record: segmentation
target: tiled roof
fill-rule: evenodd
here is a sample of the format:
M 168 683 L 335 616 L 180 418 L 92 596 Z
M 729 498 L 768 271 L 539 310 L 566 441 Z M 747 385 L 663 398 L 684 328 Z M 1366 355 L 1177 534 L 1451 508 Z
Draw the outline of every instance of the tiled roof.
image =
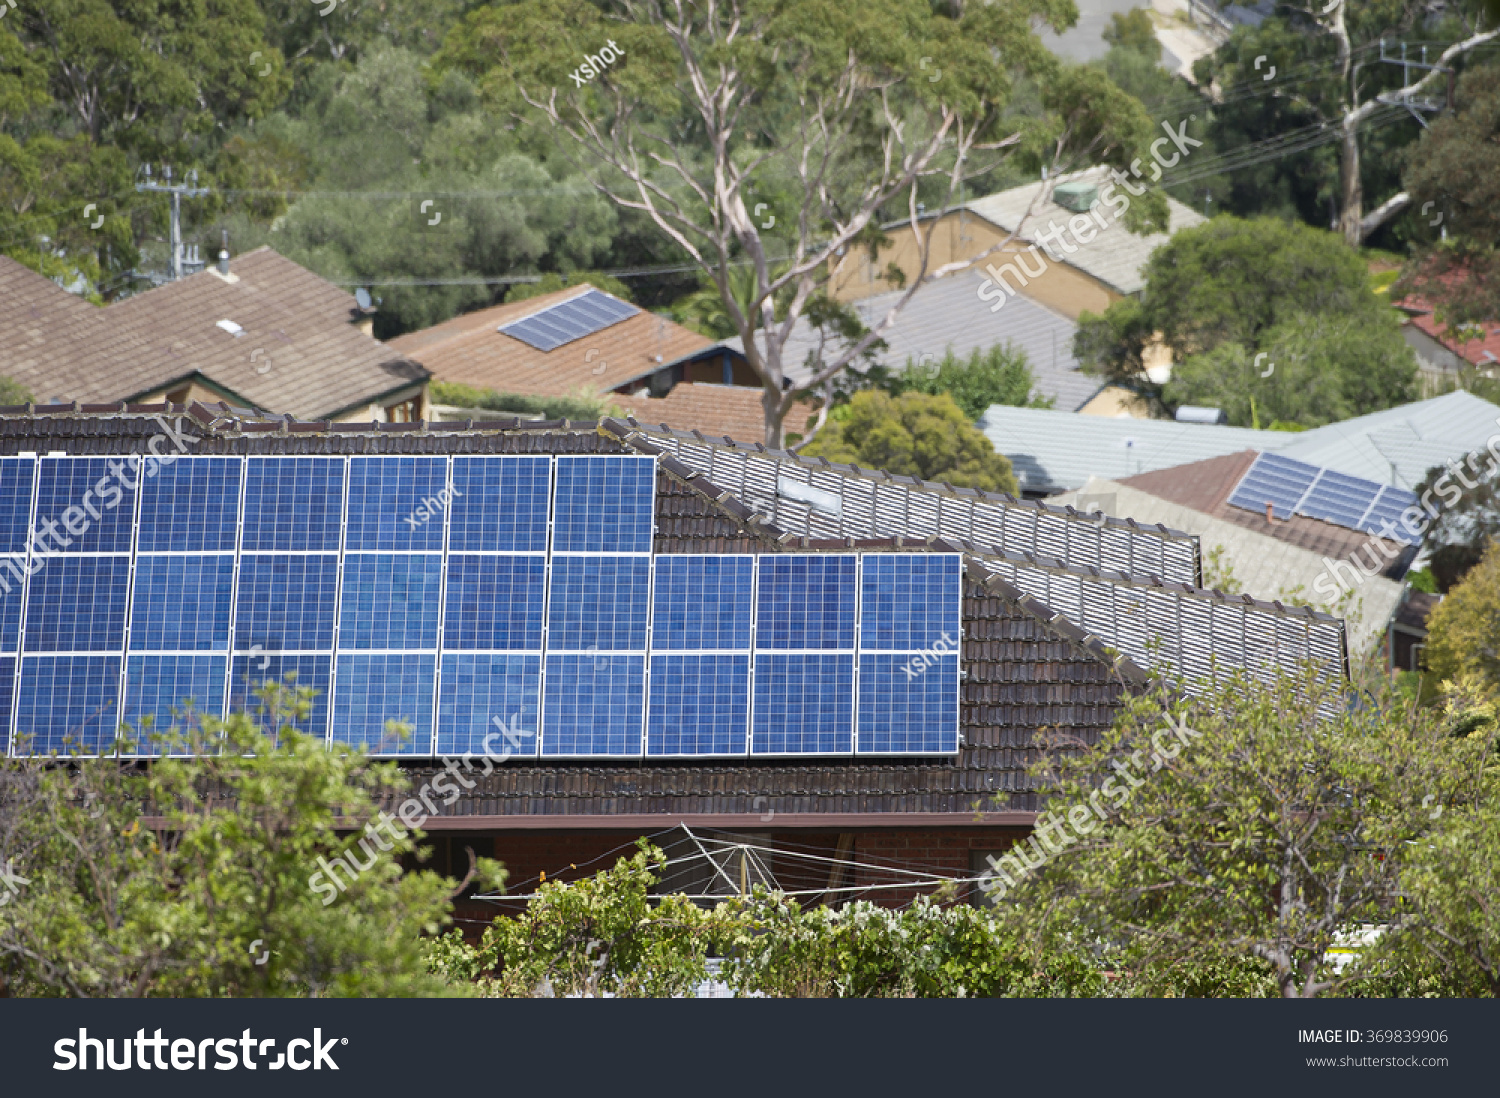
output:
M 579 285 L 556 292 L 472 312 L 419 332 L 405 334 L 388 342 L 389 347 L 422 363 L 438 379 L 506 393 L 545 396 L 571 395 L 582 388 L 598 395 L 645 377 L 679 359 L 713 346 L 713 341 L 644 309 L 591 335 L 543 352 L 497 328 L 593 290 L 589 285 Z
M 680 382 L 661 398 L 610 395 L 610 402 L 643 422 L 664 424 L 681 430 L 692 430 L 744 440 L 759 440 L 765 436 L 761 389 L 747 386 L 730 386 L 697 382 Z M 797 404 L 784 419 L 784 432 L 805 434 L 816 411 L 805 404 Z
M 1178 231 L 1204 223 L 1205 217 L 1169 196 L 1169 232 L 1144 235 L 1131 234 L 1113 215 L 1113 209 L 1104 207 L 1108 228 L 1100 229 L 1088 244 L 1076 243 L 1074 252 L 1061 254 L 1060 260 L 1081 270 L 1122 294 L 1134 294 L 1145 288 L 1143 269 L 1152 252 Z M 1044 183 L 1039 181 L 967 202 L 965 207 L 1007 232 L 1014 232 L 1025 221 L 1019 238 L 1033 242 L 1038 232 L 1048 231 L 1050 223 L 1064 224 L 1080 215 L 1051 201 L 1037 202 Z M 1103 188 L 1111 182 L 1107 168 L 1097 167 L 1058 178 L 1057 182 L 1088 181 Z
M 263 410 L 305 418 L 335 416 L 427 378 L 426 370 L 362 332 L 352 321 L 359 315 L 354 297 L 266 247 L 230 260 L 231 282 L 209 270 L 99 308 L 60 290 L 50 281 L 7 258 L 0 257 L 0 331 L 22 333 L 22 338 L 0 341 L 0 372 L 28 386 L 41 401 L 111 402 L 141 396 L 198 373 L 246 403 Z M 217 325 L 223 319 L 241 327 L 238 336 Z
M 1371 542 L 1370 534 L 1298 514 L 1287 520 L 1268 521 L 1264 513 L 1231 506 L 1227 500 L 1257 455 L 1253 450 L 1174 467 L 1120 480 L 1121 484 L 1169 502 L 1322 556 L 1344 561 Z M 1379 538 L 1397 557 L 1384 573 L 1392 578 L 1400 578 L 1415 554 L 1415 546 L 1405 552 L 1394 542 Z
M 1070 319 L 1023 295 L 1014 296 L 996 313 L 978 296 L 983 270 L 966 270 L 923 286 L 901 310 L 893 327 L 882 334 L 890 349 L 879 353 L 876 360 L 895 370 L 905 369 L 907 361 L 940 360 L 950 347 L 959 356 L 1009 342 L 1024 352 L 1033 372 L 1035 392 L 1055 399 L 1055 408 L 1072 412 L 1084 404 L 1103 387 L 1103 382 L 1082 372 L 1071 351 L 1077 327 Z M 811 376 L 804 363 L 809 352 L 816 348 L 816 334 L 801 320 L 782 350 L 786 375 L 798 382 Z M 867 327 L 874 327 L 905 293 L 896 290 L 851 303 Z M 729 341 L 737 352 L 742 345 L 738 339 Z
M 1408 322 L 1474 366 L 1484 369 L 1492 369 L 1500 365 L 1500 326 L 1493 323 L 1480 325 L 1455 333 L 1437 320 L 1431 311 L 1411 316 Z M 1459 335 L 1468 335 L 1473 337 L 1462 341 Z

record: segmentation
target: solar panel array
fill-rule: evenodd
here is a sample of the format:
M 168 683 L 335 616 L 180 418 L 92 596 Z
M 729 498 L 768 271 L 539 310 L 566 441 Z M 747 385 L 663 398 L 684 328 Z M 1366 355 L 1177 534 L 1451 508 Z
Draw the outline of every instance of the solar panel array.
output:
M 1232 506 L 1263 514 L 1268 502 L 1276 519 L 1287 520 L 1297 513 L 1348 528 L 1387 537 L 1402 528 L 1396 525 L 1405 509 L 1417 507 L 1418 499 L 1413 493 L 1391 485 L 1384 485 L 1272 453 L 1261 453 L 1239 482 L 1229 500 Z M 1414 537 L 1409 530 L 1402 537 Z
M 543 352 L 547 352 L 611 326 L 638 313 L 638 309 L 601 291 L 592 289 L 580 295 L 499 327 L 498 331 L 518 339 Z
M 168 728 L 185 699 L 211 715 L 254 704 L 253 685 L 291 675 L 319 693 L 302 729 L 336 744 L 362 744 L 381 754 L 423 757 L 502 749 L 530 758 L 948 754 L 957 750 L 962 563 L 959 555 L 654 556 L 655 460 L 638 456 L 180 457 L 143 475 L 124 458 L 51 456 L 0 458 L 0 733 L 8 750 L 95 752 L 111 743 L 121 720 L 138 733 Z M 388 734 L 388 719 L 410 726 L 406 740 Z
M 786 455 L 708 441 L 682 432 L 646 427 L 649 439 L 789 532 L 806 537 L 943 537 L 965 541 L 980 548 L 1055 558 L 1077 567 L 1086 566 L 1196 585 L 1199 581 L 1198 543 L 1196 537 L 1066 511 L 1027 503 L 956 495 L 887 478 L 884 473 L 863 473 L 808 465 Z M 837 512 L 808 501 L 824 496 L 839 500 Z M 812 492 L 791 487 L 805 484 Z

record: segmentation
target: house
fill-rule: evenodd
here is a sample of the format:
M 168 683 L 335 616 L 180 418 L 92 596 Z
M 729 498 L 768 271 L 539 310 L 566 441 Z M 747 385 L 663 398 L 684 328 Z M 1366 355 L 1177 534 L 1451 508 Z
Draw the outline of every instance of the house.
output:
M 1171 421 L 1112 419 L 1036 409 L 992 406 L 979 421 L 996 450 L 1009 458 L 1027 495 L 1050 495 L 1082 488 L 1092 476 L 1121 481 L 1143 474 L 1250 450 L 1275 453 L 1353 477 L 1414 490 L 1432 468 L 1485 450 L 1500 426 L 1500 408 L 1467 392 L 1458 391 L 1297 433 Z
M 370 312 L 351 295 L 264 246 L 190 276 L 98 308 L 12 260 L 0 256 L 0 333 L 0 374 L 25 385 L 41 403 L 224 402 L 249 411 L 311 419 L 412 422 L 426 417 L 426 369 L 370 336 Z
M 167 723 L 185 695 L 211 713 L 244 703 L 249 681 L 297 674 L 322 694 L 303 726 L 332 745 L 364 743 L 398 761 L 416 788 L 437 792 L 425 821 L 439 869 L 461 863 L 465 847 L 503 860 L 522 895 L 529 879 L 584 877 L 639 836 L 734 835 L 789 852 L 766 866 L 773 877 L 799 855 L 819 855 L 821 895 L 901 904 L 947 877 L 965 883 L 1030 828 L 1046 796 L 1029 771 L 1044 729 L 1095 742 L 1154 667 L 1194 691 L 1201 679 L 1313 660 L 1332 678 L 1347 674 L 1344 624 L 1325 614 L 1202 590 L 1198 539 L 1180 531 L 799 457 L 751 444 L 634 422 L 264 422 L 208 406 L 88 406 L 0 409 L 0 555 L 14 564 L 1 597 L 28 615 L 1 615 L 0 720 L 8 749 L 106 745 L 116 721 Z M 32 522 L 83 515 L 75 501 L 143 450 L 155 456 L 126 488 L 132 507 L 96 501 L 104 516 L 61 548 L 39 543 Z M 410 739 L 387 738 L 385 719 L 405 719 Z M 483 756 L 503 735 L 507 748 L 495 766 Z M 178 597 L 151 597 L 167 581 Z
M 389 341 L 388 346 L 428 368 L 436 380 L 507 394 L 553 397 L 580 395 L 606 397 L 618 410 L 647 419 L 756 439 L 764 436 L 761 383 L 737 349 L 724 342 L 717 342 L 584 283 L 536 297 L 477 310 Z M 804 431 L 809 410 L 798 407 L 788 419 L 788 430 Z
M 1430 381 L 1454 381 L 1462 370 L 1473 369 L 1486 376 L 1495 376 L 1500 364 L 1500 321 L 1450 326 L 1437 320 L 1433 306 L 1423 298 L 1411 296 L 1395 303 L 1407 316 L 1402 329 L 1405 339 L 1416 355 L 1423 375 Z
M 979 263 L 1002 270 L 1019 259 L 1025 270 L 1007 276 L 1005 284 L 1018 296 L 1026 296 L 1075 321 L 1085 311 L 1101 313 L 1111 304 L 1144 289 L 1144 268 L 1152 252 L 1177 232 L 1203 223 L 1203 216 L 1170 197 L 1168 231 L 1141 235 L 1133 234 L 1114 215 L 1114 208 L 1100 205 L 1100 193 L 1112 183 L 1108 168 L 1094 167 L 1049 181 L 1038 181 L 965 202 L 956 208 L 921 218 L 924 233 L 931 234 L 928 273 L 985 254 L 1016 233 L 1015 239 Z M 830 296 L 850 302 L 897 289 L 882 273 L 893 262 L 901 269 L 908 283 L 918 275 L 917 249 L 910 225 L 903 222 L 884 227 L 892 242 L 872 261 L 864 249 L 850 249 L 830 283 Z M 1090 224 L 1087 237 L 1080 230 L 1077 244 L 1055 234 L 1075 222 Z M 1002 307 L 993 293 L 979 303 L 1000 313 L 1014 304 L 1014 298 Z M 1037 256 L 1027 254 L 1031 244 L 1038 244 Z

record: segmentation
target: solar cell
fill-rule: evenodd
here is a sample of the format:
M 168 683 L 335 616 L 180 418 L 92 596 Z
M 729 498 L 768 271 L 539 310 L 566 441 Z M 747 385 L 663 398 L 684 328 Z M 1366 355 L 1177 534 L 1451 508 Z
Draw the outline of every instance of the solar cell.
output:
M 23 603 L 22 586 L 27 564 L 25 556 L 0 556 L 0 651 L 15 652 L 19 648 L 21 610 Z M 32 562 L 40 568 L 41 560 Z
M 554 558 L 552 563 L 548 617 L 548 651 L 645 651 L 649 602 L 650 557 L 580 556 Z
M 33 478 L 36 461 L 32 458 L 0 457 L 0 553 L 25 553 L 33 489 Z
M 1382 530 L 1383 520 L 1397 522 L 1402 511 L 1417 503 L 1417 498 L 1408 491 L 1270 453 L 1261 453 L 1230 496 L 1229 503 L 1236 507 L 1263 514 L 1267 500 L 1273 502 L 1273 515 L 1283 521 L 1298 513 L 1356 530 L 1408 539 L 1418 537 L 1415 533 L 1398 528 L 1386 534 Z
M 51 752 L 93 754 L 114 743 L 118 722 L 118 704 L 121 662 L 119 655 L 29 656 L 24 656 L 15 722 L 17 748 L 41 755 Z
M 372 550 L 425 551 L 436 552 L 442 550 L 448 462 L 442 457 L 360 457 L 351 461 L 346 547 L 349 551 Z
M 235 619 L 235 649 L 244 653 L 256 648 L 264 652 L 332 650 L 338 585 L 338 559 L 334 554 L 247 554 L 241 557 Z
M 651 755 L 697 755 L 746 754 L 751 657 L 747 654 L 653 654 L 651 662 L 650 693 L 646 754 Z
M 551 485 L 551 460 L 546 457 L 455 457 L 453 464 L 454 496 L 451 509 L 449 552 L 546 552 L 549 500 Z
M 228 651 L 233 560 L 230 554 L 198 557 L 178 556 L 141 556 L 137 563 L 131 618 L 130 651 Z
M 859 721 L 858 750 L 860 754 L 950 754 L 958 750 L 958 700 L 959 660 L 957 655 L 931 655 L 924 660 L 904 653 L 861 653 L 859 676 Z
M 343 576 L 338 645 L 340 650 L 369 649 L 435 649 L 437 645 L 442 557 L 436 554 L 352 553 L 346 556 Z
M 170 465 L 159 468 L 155 475 L 143 478 L 138 551 L 215 552 L 234 551 L 238 521 L 242 461 L 237 458 L 213 457 L 179 457 Z
M 1401 489 L 1388 485 L 1383 487 L 1380 494 L 1362 520 L 1362 528 L 1369 532 L 1407 540 L 1418 539 L 1423 535 L 1401 522 L 1401 516 L 1409 508 L 1417 508 L 1420 512 L 1418 496 Z M 1383 526 L 1388 521 L 1392 526 L 1388 530 Z M 1413 519 L 1413 525 L 1420 525 L 1419 520 Z
M 78 457 L 46 458 L 41 460 L 35 525 L 37 546 L 42 552 L 81 553 L 127 552 L 131 549 L 135 492 L 140 475 L 140 465 L 132 465 L 130 458 Z
M 656 558 L 653 603 L 652 650 L 738 650 L 749 649 L 754 607 L 752 598 L 754 558 L 750 556 L 721 556 L 671 555 Z
M 860 650 L 917 652 L 929 649 L 945 635 L 956 643 L 961 631 L 962 564 L 959 554 L 865 554 L 862 559 L 860 634 Z
M 54 557 L 31 579 L 26 616 L 24 648 L 28 652 L 119 651 L 123 648 L 130 559 L 124 556 L 84 557 Z
M 639 312 L 636 308 L 598 290 L 591 289 L 579 296 L 549 307 L 526 317 L 500 326 L 498 330 L 539 350 L 547 352 L 613 325 Z
M 15 657 L 0 658 L 0 757 L 10 752 L 10 732 L 13 713 L 13 695 L 15 679 Z
M 850 654 L 803 654 L 761 653 L 755 656 L 752 747 L 753 754 L 846 754 L 852 750 L 854 656 Z
M 154 755 L 162 752 L 161 738 L 175 734 L 190 737 L 204 714 L 218 717 L 222 715 L 227 659 L 225 655 L 132 655 L 128 658 L 123 721 L 130 727 L 129 735 L 136 741 L 138 754 Z
M 542 656 L 505 653 L 444 653 L 440 678 L 436 753 L 443 755 L 458 755 L 471 752 L 477 756 L 528 757 L 536 756 Z
M 261 650 L 233 656 L 229 698 L 230 711 L 245 709 L 255 714 L 265 705 L 256 692 L 267 683 L 281 685 L 290 681 L 296 688 L 307 687 L 315 692 L 307 716 L 284 715 L 282 721 L 309 735 L 322 738 L 329 734 L 329 695 L 333 658 L 331 654 L 288 653 L 268 648 Z
M 444 620 L 444 648 L 479 650 L 505 649 L 541 651 L 543 634 L 546 566 L 544 556 L 453 556 L 449 558 Z
M 332 726 L 332 742 L 367 748 L 373 754 L 426 756 L 432 753 L 432 726 L 436 656 L 431 654 L 385 653 L 340 653 L 337 658 Z M 400 728 L 386 726 L 396 721 Z
M 558 457 L 557 462 L 557 483 L 554 510 L 553 552 L 558 553 L 646 553 L 651 550 L 654 524 L 655 460 L 649 457 L 613 456 L 605 457 Z
M 1372 482 L 1342 474 L 1330 469 L 1321 469 L 1316 481 L 1300 504 L 1299 511 L 1303 514 L 1352 529 L 1359 529 L 1359 522 L 1380 493 L 1381 486 Z
M 549 654 L 546 658 L 544 714 L 541 732 L 542 755 L 549 756 L 631 756 L 641 754 L 641 733 L 644 701 L 645 655 Z
M 247 462 L 243 543 L 243 551 L 338 551 L 342 522 L 345 461 L 341 458 L 307 457 L 250 457 Z
M 760 558 L 756 629 L 757 649 L 854 649 L 856 556 L 850 555 L 774 555 Z

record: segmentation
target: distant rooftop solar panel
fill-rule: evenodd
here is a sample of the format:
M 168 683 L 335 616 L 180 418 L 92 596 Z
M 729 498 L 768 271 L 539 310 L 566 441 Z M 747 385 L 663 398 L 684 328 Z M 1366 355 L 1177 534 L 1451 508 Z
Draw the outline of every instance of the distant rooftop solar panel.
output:
M 1261 453 L 1228 499 L 1232 506 L 1259 513 L 1270 503 L 1275 517 L 1283 521 L 1298 513 L 1351 529 L 1390 536 L 1382 527 L 1385 521 L 1395 522 L 1404 510 L 1416 504 L 1418 497 L 1403 489 L 1378 483 L 1275 454 Z
M 611 326 L 638 313 L 636 308 L 598 290 L 591 290 L 581 295 L 499 327 L 498 331 L 520 340 L 541 351 L 546 352 Z

